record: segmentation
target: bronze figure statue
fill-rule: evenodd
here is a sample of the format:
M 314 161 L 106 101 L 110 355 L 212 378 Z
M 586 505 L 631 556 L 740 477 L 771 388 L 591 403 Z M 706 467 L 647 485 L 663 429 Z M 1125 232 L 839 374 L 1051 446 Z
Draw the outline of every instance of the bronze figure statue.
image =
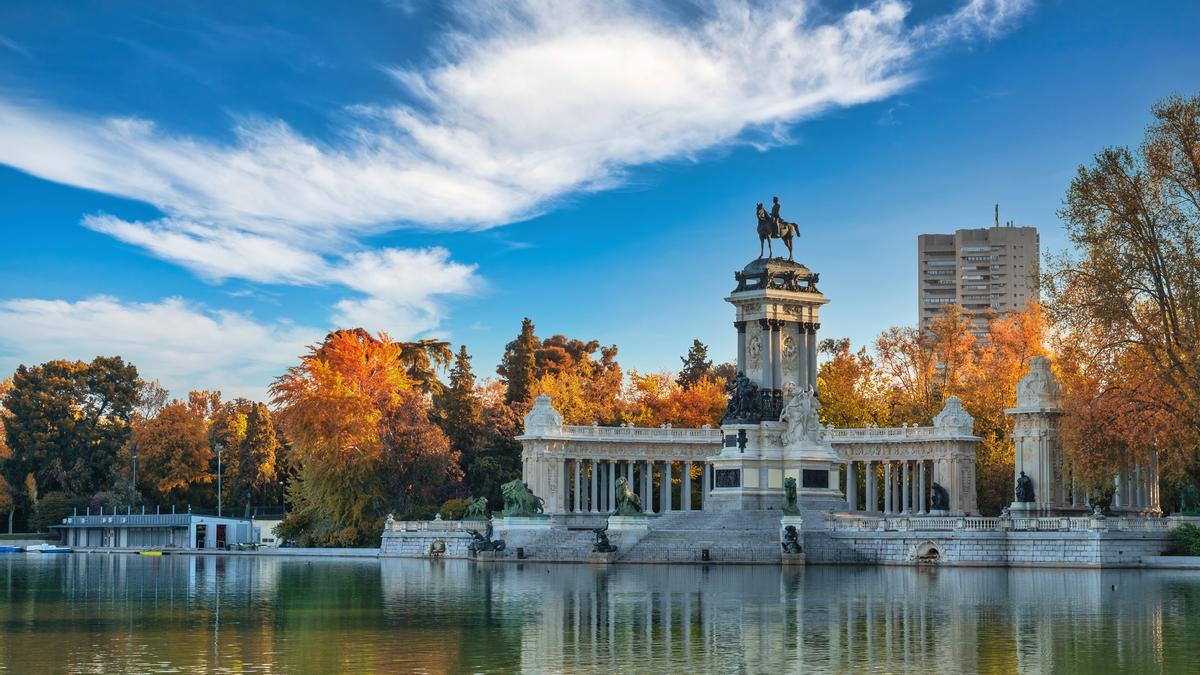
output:
M 506 546 L 505 540 L 499 539 L 493 540 L 493 526 L 491 522 L 487 522 L 485 533 L 482 534 L 474 530 L 468 530 L 472 540 L 468 545 L 469 552 L 473 555 L 482 552 L 500 552 L 505 550 Z
M 798 554 L 802 552 L 802 546 L 799 540 L 799 533 L 797 529 L 794 525 L 787 525 L 784 532 L 781 543 L 784 554 Z
M 616 553 L 619 548 L 611 543 L 606 533 L 608 528 L 607 523 L 604 526 L 592 529 L 594 536 L 592 553 Z
M 1015 501 L 1021 503 L 1027 503 L 1036 501 L 1033 483 L 1031 479 L 1026 475 L 1024 471 L 1021 471 L 1019 476 L 1016 481 L 1015 492 Z
M 773 205 L 769 215 L 761 202 L 757 204 L 756 214 L 758 219 L 758 235 L 760 239 L 760 260 L 763 256 L 763 247 L 765 242 L 768 257 L 773 257 L 770 239 L 780 238 L 789 250 L 788 260 L 793 260 L 793 238 L 799 236 L 797 224 L 782 219 L 780 212 L 781 208 L 778 197 L 773 197 Z
M 930 505 L 931 511 L 948 511 L 949 507 L 949 494 L 946 488 L 934 481 L 931 488 Z

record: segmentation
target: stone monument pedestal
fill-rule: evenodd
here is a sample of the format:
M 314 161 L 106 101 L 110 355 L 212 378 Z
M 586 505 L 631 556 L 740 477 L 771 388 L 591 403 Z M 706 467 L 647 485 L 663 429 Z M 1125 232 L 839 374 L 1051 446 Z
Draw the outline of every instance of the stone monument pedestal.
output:
M 506 517 L 501 516 L 493 519 L 494 527 L 496 531 L 505 530 L 549 530 L 552 526 L 551 518 L 547 516 L 521 517 L 512 516 Z
M 796 554 L 790 554 L 786 553 L 782 554 L 782 565 L 785 567 L 802 567 L 806 565 L 806 556 L 803 552 Z
M 473 559 L 480 562 L 490 562 L 495 560 L 495 551 L 479 551 L 473 555 Z
M 618 547 L 618 551 L 628 551 L 639 541 L 646 536 L 649 530 L 649 517 L 645 515 L 615 516 L 608 517 L 608 532 L 611 542 Z
M 589 562 L 593 564 L 611 564 L 617 562 L 618 558 L 618 551 L 604 553 L 600 552 L 592 552 L 589 556 Z

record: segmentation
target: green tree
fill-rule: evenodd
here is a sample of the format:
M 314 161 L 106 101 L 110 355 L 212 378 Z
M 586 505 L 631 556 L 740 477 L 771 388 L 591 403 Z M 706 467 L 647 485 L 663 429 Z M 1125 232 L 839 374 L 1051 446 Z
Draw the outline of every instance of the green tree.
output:
M 518 411 L 526 411 L 532 404 L 540 374 L 538 370 L 537 359 L 540 343 L 534 332 L 534 323 L 527 317 L 523 319 L 521 330 L 517 338 L 507 344 L 497 372 L 506 384 L 505 402 Z
M 3 405 L 7 412 L 5 431 L 12 457 L 4 463 L 4 474 L 11 484 L 18 482 L 31 472 L 45 492 L 58 491 L 76 495 L 91 494 L 109 485 L 115 476 L 120 450 L 128 440 L 132 410 L 138 399 L 138 378 L 136 368 L 119 357 L 98 357 L 90 363 L 60 360 L 33 367 L 20 366 L 14 375 L 12 388 L 4 397 Z
M 249 517 L 251 504 L 256 494 L 275 482 L 277 474 L 277 460 L 280 447 L 275 430 L 275 426 L 268 407 L 262 402 L 253 405 L 246 419 L 245 436 L 239 448 L 237 480 L 234 493 L 242 496 L 245 517 Z
M 452 448 L 460 454 L 460 464 L 464 471 L 475 461 L 479 452 L 482 429 L 482 404 L 475 390 L 476 382 L 471 366 L 471 359 L 464 344 L 457 354 L 449 374 L 449 385 L 433 398 L 435 420 L 449 439 Z
M 685 389 L 689 389 L 698 382 L 707 379 L 713 379 L 713 362 L 708 357 L 708 347 L 698 339 L 694 339 L 693 344 L 689 349 L 687 355 L 681 358 L 683 366 L 677 377 L 676 382 Z
M 441 390 L 442 385 L 437 376 L 438 369 L 447 367 L 454 358 L 449 342 L 430 339 L 422 339 L 415 342 L 398 342 L 400 350 L 399 359 L 407 370 L 410 378 L 426 393 L 435 394 Z

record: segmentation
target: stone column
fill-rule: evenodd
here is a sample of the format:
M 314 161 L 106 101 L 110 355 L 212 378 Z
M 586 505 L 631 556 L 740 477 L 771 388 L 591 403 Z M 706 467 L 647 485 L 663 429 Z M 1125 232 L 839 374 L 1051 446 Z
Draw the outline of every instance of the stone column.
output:
M 575 513 L 580 513 L 583 508 L 583 493 L 580 489 L 580 484 L 583 472 L 583 459 L 575 459 Z
M 893 485 L 892 474 L 892 462 L 884 462 L 884 514 L 891 514 L 893 505 L 892 498 Z
M 648 460 L 644 462 L 643 469 L 643 509 L 645 513 L 650 514 L 654 513 L 653 504 L 653 490 L 652 485 L 653 465 L 652 461 Z
M 910 513 L 912 510 L 910 462 L 904 459 L 903 464 L 902 489 L 902 507 L 901 511 L 904 513 Z
M 846 482 L 846 493 L 849 511 L 854 513 L 858 510 L 857 505 L 858 501 L 857 496 L 857 482 L 856 477 L 855 462 L 851 461 L 847 463 Z
M 1114 492 L 1111 507 L 1118 508 L 1126 505 L 1124 500 L 1122 498 L 1123 486 L 1122 473 L 1118 473 L 1114 478 Z
M 594 459 L 589 461 L 589 465 L 590 471 L 589 475 L 590 481 L 590 512 L 595 513 L 599 511 L 598 494 L 598 487 L 597 461 Z
M 607 490 L 608 498 L 606 511 L 610 512 L 615 509 L 615 484 L 617 475 L 617 463 L 609 460 L 608 465 L 608 481 Z
M 864 510 L 868 512 L 875 512 L 878 508 L 878 503 L 876 489 L 877 478 L 875 465 L 874 461 L 868 460 L 864 466 L 864 485 L 865 497 Z
M 801 321 L 797 326 L 796 344 L 797 350 L 798 372 L 798 377 L 797 386 L 799 390 L 803 390 L 809 381 L 806 330 L 803 323 Z
M 773 345 L 774 349 L 773 361 L 772 388 L 777 390 L 783 388 L 783 326 L 781 321 L 776 320 L 772 322 Z
M 661 481 L 661 512 L 666 513 L 672 511 L 672 500 L 673 496 L 672 483 L 672 462 L 665 461 L 662 466 Z
M 734 325 L 737 331 L 737 371 L 742 374 L 746 369 L 746 321 L 735 321 Z
M 926 497 L 927 493 L 926 480 L 926 464 L 925 460 L 920 460 L 918 472 L 919 474 L 918 497 L 918 513 L 923 515 L 927 512 L 926 507 Z
M 817 329 L 820 324 L 813 323 L 811 327 L 806 334 L 806 349 L 808 360 L 808 373 L 809 379 L 808 383 L 812 386 L 815 392 L 817 384 Z
M 683 463 L 682 467 L 683 471 L 682 482 L 681 509 L 687 511 L 691 511 L 691 482 L 692 462 L 688 461 Z

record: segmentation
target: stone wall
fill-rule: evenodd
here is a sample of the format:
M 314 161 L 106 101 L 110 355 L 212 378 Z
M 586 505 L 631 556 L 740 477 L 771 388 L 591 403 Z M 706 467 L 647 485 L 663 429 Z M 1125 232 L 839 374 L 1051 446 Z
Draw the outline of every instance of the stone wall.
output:
M 1156 556 L 1172 547 L 1172 539 L 1167 531 L 1124 532 L 1120 531 L 1080 531 L 1076 532 L 1016 531 L 975 532 L 971 531 L 918 531 L 901 532 L 805 531 L 805 548 L 808 564 L 830 564 L 917 565 L 924 558 L 939 565 L 962 566 L 1093 567 L 1139 567 L 1143 557 Z
M 468 547 L 471 541 L 471 535 L 465 530 L 391 530 L 383 532 L 379 552 L 379 557 L 432 557 L 430 552 L 436 540 L 445 543 L 445 552 L 442 557 L 449 558 L 469 558 Z

